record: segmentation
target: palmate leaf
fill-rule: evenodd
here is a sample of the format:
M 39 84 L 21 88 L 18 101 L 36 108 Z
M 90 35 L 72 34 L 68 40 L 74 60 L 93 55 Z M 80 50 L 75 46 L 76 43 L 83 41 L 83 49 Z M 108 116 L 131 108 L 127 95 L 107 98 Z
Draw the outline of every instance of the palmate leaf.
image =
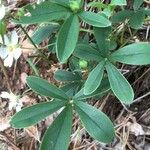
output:
M 150 64 L 150 44 L 145 42 L 146 43 L 142 42 L 144 43 L 140 42 L 142 43 L 136 43 L 128 45 L 118 50 L 111 54 L 111 58 L 113 61 L 117 61 L 122 63 L 134 65 L 145 65 Z
M 118 99 L 123 103 L 128 104 L 132 103 L 132 102 L 134 98 L 134 94 L 133 90 L 131 86 L 125 78 L 118 70 L 114 65 L 108 62 L 106 66 L 105 66 L 107 71 L 110 84 L 110 86 L 113 92 Z
M 67 100 L 69 99 L 67 95 L 60 89 L 56 87 L 57 86 L 51 84 L 47 81 L 38 77 L 33 76 L 29 76 L 28 78 L 27 76 L 27 83 L 30 88 L 34 91 L 44 96 L 50 97 L 63 100 Z
M 87 104 L 81 101 L 75 101 L 75 109 L 79 115 L 80 118 L 87 131 L 92 137 L 101 142 L 107 143 L 112 142 L 113 139 L 115 134 L 114 135 L 114 130 L 113 125 L 109 118 L 102 112 L 94 107 Z
M 87 23 L 93 26 L 98 27 L 106 27 L 111 26 L 111 22 L 105 17 L 104 16 L 103 14 L 95 13 L 93 12 L 83 11 L 78 14 L 81 19 Z
M 95 91 L 99 86 L 101 82 L 103 75 L 104 71 L 105 61 L 101 61 L 92 71 L 89 75 L 85 83 L 84 88 L 84 94 L 87 95 L 88 95 Z
M 72 125 L 72 108 L 71 106 L 67 106 L 59 115 L 50 126 L 47 130 L 43 138 L 42 143 L 40 147 L 40 150 L 67 150 L 68 148 L 71 131 Z
M 65 63 L 70 56 L 73 52 L 74 51 L 78 38 L 80 25 L 79 27 L 79 20 L 77 15 L 71 15 L 65 22 L 62 26 L 59 32 L 57 40 L 57 47 L 56 51 L 57 55 L 58 58 L 61 63 Z
M 34 105 L 23 109 L 19 112 L 15 114 L 11 120 L 11 125 L 15 128 L 24 128 L 30 126 L 31 126 L 37 123 L 43 119 L 56 111 L 62 107 L 65 106 L 66 102 L 65 101 L 55 100 L 51 102 L 47 102 Z
M 68 9 L 58 4 L 53 3 L 49 2 L 44 2 L 39 5 L 36 5 L 35 8 L 30 9 L 30 14 L 32 15 L 28 16 L 25 16 L 21 17 L 19 21 L 15 20 L 16 23 L 21 24 L 31 24 L 47 22 L 49 21 L 56 20 L 63 18 L 69 13 L 70 13 Z

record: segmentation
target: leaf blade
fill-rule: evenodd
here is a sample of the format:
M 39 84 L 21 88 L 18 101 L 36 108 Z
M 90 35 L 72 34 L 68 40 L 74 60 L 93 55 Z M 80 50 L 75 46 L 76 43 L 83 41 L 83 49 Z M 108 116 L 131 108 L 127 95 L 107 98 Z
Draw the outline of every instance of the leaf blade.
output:
M 11 125 L 16 128 L 23 128 L 33 125 L 37 123 L 49 115 L 53 113 L 65 105 L 67 103 L 64 101 L 57 101 L 59 100 L 51 102 L 46 102 L 34 105 L 23 109 L 19 112 L 14 115 L 11 120 Z
M 80 101 L 76 101 L 75 104 L 75 108 L 78 113 L 80 118 L 88 133 L 97 140 L 106 143 L 108 143 L 112 141 L 114 137 L 114 130 L 113 125 L 109 118 L 102 112 L 94 107 L 89 105 L 85 103 Z
M 87 95 L 91 94 L 93 92 L 97 89 L 101 82 L 103 76 L 104 70 L 105 61 L 103 61 L 99 63 L 92 71 L 89 75 L 85 83 L 84 88 L 84 94 Z
M 82 12 L 81 12 L 78 14 L 81 19 L 87 23 L 96 27 L 106 27 L 111 26 L 111 23 L 106 17 L 105 18 L 103 14 L 97 14 L 92 12 L 84 11 Z
M 34 76 L 28 76 L 27 79 L 27 83 L 30 88 L 36 92 L 44 96 L 50 97 L 63 100 L 68 100 L 68 96 L 60 89 L 56 87 L 57 86 L 51 84 L 47 81 L 38 77 Z
M 20 24 L 30 24 L 41 23 L 45 22 L 59 19 L 64 17 L 69 13 L 71 13 L 66 8 L 60 5 L 54 3 L 48 2 L 44 2 L 39 5 L 37 5 L 31 9 L 30 10 L 30 14 L 32 15 L 28 16 L 25 16 L 21 17 L 19 21 L 18 20 L 14 20 L 15 23 Z
M 63 70 L 57 70 L 54 75 L 54 78 L 59 81 L 64 82 L 71 82 L 80 81 L 82 79 L 81 76 L 79 76 L 75 71 L 74 73 L 69 71 Z
M 114 65 L 108 62 L 106 66 L 105 66 L 107 71 L 110 84 L 112 90 L 116 97 L 122 102 L 126 104 L 130 104 L 133 100 L 134 98 L 134 94 L 133 90 L 131 86 L 125 78 L 118 70 Z
M 71 15 L 65 22 L 62 26 L 59 32 L 56 44 L 57 46 L 56 50 L 57 56 L 60 62 L 65 63 L 66 61 L 70 56 L 73 52 L 77 43 L 78 39 L 79 31 L 79 20 L 77 16 L 75 15 Z
M 69 144 L 69 140 L 71 132 L 72 124 L 72 110 L 71 106 L 69 106 L 65 108 L 54 121 L 50 127 L 47 130 L 43 138 L 42 143 L 40 147 L 40 150 L 60 150 L 60 145 L 62 150 L 67 150 Z
M 99 52 L 98 51 L 94 49 L 90 46 L 86 44 L 78 44 L 76 47 L 74 52 L 73 55 L 81 59 L 87 60 L 87 61 L 91 60 L 100 61 L 102 58 Z
M 127 64 L 136 65 L 145 65 L 150 64 L 150 44 L 145 42 L 146 43 L 142 42 L 144 43 L 140 42 L 142 43 L 137 43 L 131 44 L 122 48 L 118 50 L 113 53 L 112 52 L 111 58 L 115 61 L 116 61 Z
M 106 93 L 110 90 L 110 85 L 108 79 L 103 79 L 100 85 L 96 90 L 96 92 L 95 90 L 92 94 L 86 95 L 84 93 L 84 88 L 82 88 L 79 92 L 74 95 L 72 99 L 75 101 L 77 100 L 81 100 L 91 98 L 93 97 L 102 95 Z

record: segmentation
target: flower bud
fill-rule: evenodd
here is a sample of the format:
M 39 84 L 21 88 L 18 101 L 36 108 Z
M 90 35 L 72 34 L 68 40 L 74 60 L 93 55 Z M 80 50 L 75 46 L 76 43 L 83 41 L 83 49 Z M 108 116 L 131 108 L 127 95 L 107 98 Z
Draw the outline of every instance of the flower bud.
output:
M 88 65 L 88 62 L 84 60 L 80 60 L 79 62 L 79 66 L 83 69 L 86 69 Z
M 78 12 L 79 8 L 80 10 L 80 6 L 79 2 L 78 2 L 74 0 L 73 0 L 71 1 L 70 2 L 70 7 L 73 12 Z
M 23 17 L 25 13 L 24 9 L 22 8 L 20 8 L 17 12 L 17 17 Z

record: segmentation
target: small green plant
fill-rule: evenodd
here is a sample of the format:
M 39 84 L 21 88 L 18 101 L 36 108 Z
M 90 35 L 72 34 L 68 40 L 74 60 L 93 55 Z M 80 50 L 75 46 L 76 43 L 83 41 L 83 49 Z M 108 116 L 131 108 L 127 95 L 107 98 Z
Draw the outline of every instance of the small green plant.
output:
M 44 118 L 61 109 L 61 112 L 47 130 L 42 140 L 40 148 L 42 150 L 61 150 L 67 150 L 72 127 L 72 122 L 73 114 L 77 113 L 83 125 L 89 134 L 94 138 L 99 141 L 106 143 L 111 143 L 115 135 L 113 124 L 105 114 L 91 105 L 87 104 L 86 100 L 95 98 L 96 97 L 100 98 L 109 92 L 111 92 L 119 99 L 121 103 L 127 104 L 131 104 L 134 98 L 134 93 L 130 84 L 117 68 L 117 62 L 132 65 L 145 65 L 150 64 L 150 45 L 148 42 L 130 43 L 121 38 L 119 41 L 117 37 L 119 33 L 113 30 L 121 23 L 126 27 L 127 26 L 136 29 L 140 28 L 144 21 L 145 17 L 149 16 L 149 10 L 142 7 L 143 0 L 135 0 L 133 4 L 133 9 L 129 10 L 122 10 L 116 13 L 115 9 L 117 5 L 121 5 L 121 9 L 125 5 L 127 5 L 126 0 L 112 0 L 110 4 L 104 4 L 100 2 L 93 2 L 89 4 L 90 7 L 97 8 L 98 13 L 83 10 L 84 5 L 84 1 L 76 0 L 50 0 L 52 1 L 43 2 L 38 5 L 33 6 L 29 5 L 23 9 L 28 12 L 29 16 L 25 16 L 19 15 L 19 20 L 14 20 L 18 24 L 38 24 L 39 27 L 32 37 L 32 39 L 35 44 L 40 44 L 45 39 L 51 37 L 48 47 L 51 52 L 55 53 L 60 62 L 68 64 L 68 70 L 59 70 L 55 72 L 54 78 L 63 83 L 63 86 L 59 88 L 45 80 L 39 77 L 33 76 L 27 77 L 27 84 L 32 90 L 41 95 L 52 99 L 48 102 L 44 102 L 25 108 L 13 116 L 11 123 L 14 128 L 24 128 L 35 124 L 44 119 Z M 88 33 L 95 38 L 89 43 L 89 36 L 87 37 Z M 82 26 L 83 22 L 86 23 L 88 28 Z M 83 72 L 87 72 L 87 76 L 84 76 Z M 80 32 L 85 33 L 84 37 Z M 141 18 L 137 21 L 136 17 Z

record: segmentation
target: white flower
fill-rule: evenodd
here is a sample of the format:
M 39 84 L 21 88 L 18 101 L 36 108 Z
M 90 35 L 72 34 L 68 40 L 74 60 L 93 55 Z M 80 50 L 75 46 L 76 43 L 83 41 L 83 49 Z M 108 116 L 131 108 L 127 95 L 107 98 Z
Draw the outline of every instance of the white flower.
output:
M 1 93 L 0 97 L 2 98 L 9 99 L 9 110 L 12 110 L 13 108 L 16 109 L 17 112 L 21 110 L 21 108 L 23 105 L 19 97 L 20 96 L 17 96 L 11 92 L 9 93 L 4 91 L 2 92 Z
M 39 3 L 46 1 L 44 0 L 37 0 L 37 4 L 41 4 Z
M 5 14 L 5 6 L 1 4 L 0 5 L 0 20 L 2 20 L 4 18 Z
M 13 31 L 11 35 L 11 39 L 9 39 L 5 34 L 4 37 L 4 44 L 7 46 L 4 46 L 0 47 L 0 56 L 3 60 L 4 58 L 4 66 L 5 66 L 8 67 L 6 66 L 10 67 L 12 66 L 14 58 L 16 61 L 20 56 L 22 52 L 22 51 L 18 44 L 18 36 L 16 32 L 17 31 Z

